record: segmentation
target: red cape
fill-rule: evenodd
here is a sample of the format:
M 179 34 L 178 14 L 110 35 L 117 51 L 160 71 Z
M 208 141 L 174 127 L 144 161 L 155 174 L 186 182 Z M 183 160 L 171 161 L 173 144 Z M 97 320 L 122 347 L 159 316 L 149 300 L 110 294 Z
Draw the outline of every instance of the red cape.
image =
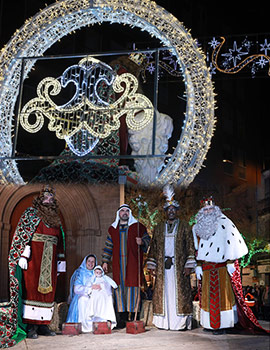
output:
M 239 330 L 239 332 L 247 334 L 253 334 L 258 335 L 262 334 L 266 335 L 270 335 L 270 331 L 265 329 L 261 326 L 250 308 L 245 302 L 243 294 L 242 287 L 240 271 L 238 260 L 236 260 L 234 264 L 236 269 L 231 277 L 231 281 L 232 287 L 234 293 L 237 306 L 238 322 L 234 327 Z M 201 308 L 201 281 L 199 281 L 198 287 L 198 291 L 200 306 Z
M 128 229 L 127 248 L 127 261 L 125 281 L 126 287 L 139 286 L 138 275 L 138 268 L 139 264 L 138 257 L 138 246 L 136 242 L 136 237 L 142 237 L 146 231 L 146 229 L 144 225 L 140 223 L 135 223 L 130 225 Z M 110 226 L 109 230 L 108 230 L 113 242 L 112 262 L 113 278 L 118 285 L 120 285 L 120 246 L 119 225 L 116 229 L 112 226 Z M 144 281 L 143 280 L 143 271 L 142 267 L 143 261 L 143 254 L 142 249 L 139 249 L 140 253 L 140 282 Z

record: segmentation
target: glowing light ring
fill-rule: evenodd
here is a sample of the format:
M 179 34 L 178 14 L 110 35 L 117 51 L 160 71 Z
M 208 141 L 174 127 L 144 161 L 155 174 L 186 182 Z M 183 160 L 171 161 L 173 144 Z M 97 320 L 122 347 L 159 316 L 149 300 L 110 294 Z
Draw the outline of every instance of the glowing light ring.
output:
M 186 86 L 187 104 L 185 121 L 182 134 L 177 146 L 169 161 L 156 180 L 156 184 L 164 184 L 168 182 L 177 182 L 183 186 L 187 186 L 194 178 L 200 169 L 210 146 L 211 139 L 214 129 L 215 120 L 214 113 L 214 93 L 209 71 L 206 65 L 204 55 L 183 25 L 172 15 L 151 1 L 145 0 L 99 0 L 95 1 L 81 0 L 64 0 L 47 7 L 32 18 L 26 21 L 24 26 L 16 32 L 11 40 L 1 51 L 0 68 L 0 133 L 2 141 L 1 156 L 10 156 L 12 148 L 12 124 L 13 112 L 17 97 L 22 62 L 15 57 L 30 57 L 42 55 L 46 50 L 65 35 L 84 26 L 104 22 L 126 24 L 144 30 L 161 41 L 165 47 L 174 47 L 174 53 L 182 69 L 182 73 Z M 6 181 L 18 183 L 23 183 L 15 161 L 4 161 L 1 166 L 3 183 Z M 35 63 L 35 60 L 25 60 L 25 78 Z

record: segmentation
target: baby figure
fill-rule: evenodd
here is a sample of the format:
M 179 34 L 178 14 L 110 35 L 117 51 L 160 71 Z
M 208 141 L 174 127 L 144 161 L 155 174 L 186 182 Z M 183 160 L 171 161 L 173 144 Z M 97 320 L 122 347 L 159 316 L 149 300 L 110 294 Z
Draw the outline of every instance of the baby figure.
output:
M 105 275 L 102 267 L 99 265 L 94 268 L 94 276 L 92 277 L 91 286 L 89 293 L 89 309 L 87 310 L 88 316 L 88 322 L 105 322 L 110 321 L 112 330 L 116 325 L 116 318 L 113 303 L 112 288 L 117 288 L 117 284 L 110 277 Z

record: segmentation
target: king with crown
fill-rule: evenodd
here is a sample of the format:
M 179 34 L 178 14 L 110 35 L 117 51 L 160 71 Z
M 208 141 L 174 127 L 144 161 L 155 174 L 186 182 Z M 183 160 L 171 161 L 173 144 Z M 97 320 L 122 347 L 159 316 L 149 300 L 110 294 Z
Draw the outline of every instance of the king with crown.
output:
M 19 221 L 14 234 L 9 255 L 10 266 L 13 266 L 22 271 L 19 282 L 22 289 L 22 297 L 19 297 L 19 304 L 22 304 L 22 311 L 18 306 L 18 313 L 22 312 L 21 318 L 18 316 L 17 333 L 26 333 L 28 338 L 36 339 L 39 335 L 52 336 L 56 334 L 48 326 L 52 319 L 54 308 L 54 298 L 56 290 L 57 274 L 61 272 L 65 272 L 64 249 L 64 235 L 61 224 L 58 205 L 55 195 L 54 189 L 48 185 L 44 185 L 39 194 L 33 201 L 32 206 L 26 209 L 22 215 Z
M 251 310 L 244 302 L 238 259 L 239 259 L 248 253 L 248 249 L 242 236 L 235 225 L 221 210 L 214 202 L 212 196 L 201 201 L 201 208 L 196 215 L 196 223 L 192 228 L 196 253 L 197 266 L 195 270 L 197 278 L 199 282 L 200 298 L 200 322 L 205 331 L 211 332 L 214 334 L 224 334 L 231 328 L 248 330 L 252 333 L 268 333 L 260 325 Z
M 192 303 L 191 292 L 190 275 L 195 266 L 195 253 L 193 243 L 191 230 L 188 223 L 178 217 L 178 213 L 180 206 L 177 200 L 174 199 L 174 188 L 169 184 L 164 187 L 163 192 L 166 198 L 164 206 L 166 221 L 159 224 L 155 227 L 153 234 L 147 259 L 147 267 L 151 275 L 155 274 L 156 278 L 153 295 L 153 324 L 160 329 L 179 331 L 190 330 L 192 327 Z

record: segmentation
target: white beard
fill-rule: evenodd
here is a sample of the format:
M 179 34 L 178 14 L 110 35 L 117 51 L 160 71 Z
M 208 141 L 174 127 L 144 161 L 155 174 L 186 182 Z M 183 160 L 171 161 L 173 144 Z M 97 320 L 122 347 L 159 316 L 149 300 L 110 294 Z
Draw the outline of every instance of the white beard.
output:
M 196 217 L 197 222 L 194 226 L 194 228 L 196 235 L 202 239 L 207 240 L 216 232 L 218 225 L 218 218 L 222 215 L 223 215 L 219 207 L 218 206 L 214 206 L 212 211 L 210 212 L 205 213 L 205 208 L 200 209 Z

